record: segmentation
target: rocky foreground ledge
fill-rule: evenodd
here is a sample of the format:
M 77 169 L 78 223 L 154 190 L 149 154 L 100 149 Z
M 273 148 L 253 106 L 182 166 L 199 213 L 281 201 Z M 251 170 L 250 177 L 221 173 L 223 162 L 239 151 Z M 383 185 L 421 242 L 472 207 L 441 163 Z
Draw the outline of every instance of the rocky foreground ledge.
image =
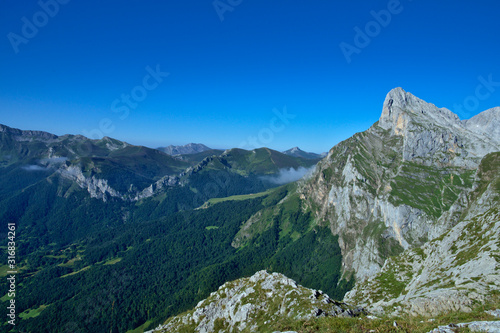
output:
M 499 333 L 500 333 L 500 321 L 476 321 L 472 322 L 464 323 L 445 325 L 447 326 L 440 326 L 428 333 L 452 333 L 456 332 L 460 328 L 466 328 L 473 332 Z M 500 318 L 500 310 L 499 309 L 491 311 L 486 311 L 491 315 Z
M 217 291 L 212 293 L 207 299 L 200 301 L 194 309 L 185 313 L 169 319 L 166 323 L 147 333 L 158 332 L 172 332 L 187 331 L 207 333 L 224 329 L 228 331 L 243 332 L 270 331 L 271 325 L 281 318 L 287 317 L 299 320 L 323 316 L 329 316 L 352 317 L 357 316 L 365 312 L 363 308 L 352 307 L 345 303 L 332 300 L 329 296 L 321 291 L 306 288 L 298 284 L 293 280 L 279 273 L 269 273 L 264 270 L 256 273 L 251 278 L 244 278 L 223 284 Z

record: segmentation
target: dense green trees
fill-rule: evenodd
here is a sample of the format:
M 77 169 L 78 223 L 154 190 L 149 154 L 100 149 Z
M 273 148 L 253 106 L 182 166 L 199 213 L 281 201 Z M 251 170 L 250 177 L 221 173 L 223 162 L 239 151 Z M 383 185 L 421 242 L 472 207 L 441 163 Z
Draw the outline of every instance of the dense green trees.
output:
M 171 316 L 190 308 L 226 281 L 253 274 L 256 270 L 266 269 L 283 273 L 309 287 L 320 289 L 340 299 L 349 286 L 343 282 L 339 288 L 341 255 L 337 240 L 327 228 L 312 227 L 312 215 L 303 212 L 298 201 L 291 200 L 273 218 L 270 228 L 253 238 L 247 246 L 236 250 L 231 244 L 242 223 L 258 211 L 267 207 L 271 209 L 289 193 L 287 187 L 278 188 L 267 196 L 241 201 L 227 201 L 202 209 L 192 210 L 192 203 L 196 191 L 183 187 L 167 192 L 162 200 L 146 199 L 137 204 L 92 199 L 77 190 L 67 197 L 57 195 L 70 190 L 70 185 L 56 177 L 51 184 L 45 181 L 33 185 L 31 189 L 18 194 L 10 201 L 0 203 L 0 214 L 17 219 L 19 234 L 19 253 L 24 269 L 19 276 L 19 289 L 16 298 L 18 312 L 46 307 L 38 316 L 20 321 L 17 328 L 22 331 L 52 332 L 125 332 L 151 319 L 155 325 Z M 228 187 L 223 194 L 241 193 L 243 191 Z M 301 236 L 294 241 L 290 237 L 291 231 Z M 25 201 L 28 205 L 20 208 L 14 204 Z M 282 237 L 284 227 L 293 229 Z M 1 280 L 0 287 L 5 290 L 6 282 Z

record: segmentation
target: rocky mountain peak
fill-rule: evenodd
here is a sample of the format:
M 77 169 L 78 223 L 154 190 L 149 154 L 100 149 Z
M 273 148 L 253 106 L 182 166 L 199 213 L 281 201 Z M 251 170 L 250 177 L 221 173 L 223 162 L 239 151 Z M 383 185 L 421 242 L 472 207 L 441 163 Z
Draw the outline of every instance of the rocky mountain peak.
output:
M 445 108 L 439 108 L 433 104 L 429 103 L 398 87 L 391 90 L 387 95 L 384 102 L 381 116 L 379 120 L 379 126 L 385 129 L 394 129 L 395 135 L 402 135 L 403 130 L 411 119 L 415 120 L 419 120 L 424 123 L 430 122 L 437 125 L 458 127 L 461 123 L 459 117 L 451 111 Z
M 282 152 L 285 154 L 290 156 L 299 157 L 310 159 L 318 159 L 324 156 L 314 153 L 304 151 L 298 147 L 297 146 L 285 151 Z
M 499 150 L 500 145 L 495 133 L 498 129 L 498 108 L 488 110 L 464 122 L 449 110 L 424 101 L 400 88 L 395 88 L 387 94 L 379 122 L 366 131 L 358 134 L 340 143 L 331 149 L 328 156 L 318 164 L 316 171 L 308 181 L 300 185 L 299 191 L 302 197 L 311 202 L 309 207 L 320 207 L 316 214 L 318 219 L 329 223 L 332 232 L 339 235 L 339 242 L 344 260 L 344 272 L 355 272 L 357 280 L 364 280 L 379 271 L 387 257 L 435 238 L 456 224 L 467 203 L 461 203 L 449 213 L 448 212 L 461 195 L 471 190 L 474 183 L 474 175 L 483 157 Z M 381 238 L 386 244 L 380 243 Z

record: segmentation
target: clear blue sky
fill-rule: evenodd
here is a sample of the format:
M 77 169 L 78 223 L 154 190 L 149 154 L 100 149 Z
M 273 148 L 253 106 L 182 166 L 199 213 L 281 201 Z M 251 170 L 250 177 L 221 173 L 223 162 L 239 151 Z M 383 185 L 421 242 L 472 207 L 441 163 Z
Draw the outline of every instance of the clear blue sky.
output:
M 97 136 L 102 134 L 132 143 L 152 146 L 200 142 L 215 148 L 266 146 L 280 150 L 298 146 L 307 151 L 322 152 L 356 132 L 365 130 L 378 119 L 386 92 L 398 86 L 430 102 L 457 112 L 461 118 L 468 118 L 488 108 L 500 105 L 500 1 L 414 0 L 352 1 L 219 0 L 217 11 L 212 0 L 156 1 L 107 1 L 43 0 L 45 11 L 37 1 L 4 0 L 0 5 L 0 123 L 23 129 L 39 129 L 60 135 L 68 133 Z M 283 113 L 285 105 L 290 118 L 279 119 L 273 110 Z M 358 36 L 355 27 L 368 35 L 369 41 Z M 486 88 L 478 77 L 495 82 Z M 161 71 L 156 81 L 148 72 Z M 344 55 L 347 43 L 351 46 L 348 57 Z M 377 24 L 373 13 L 381 13 Z

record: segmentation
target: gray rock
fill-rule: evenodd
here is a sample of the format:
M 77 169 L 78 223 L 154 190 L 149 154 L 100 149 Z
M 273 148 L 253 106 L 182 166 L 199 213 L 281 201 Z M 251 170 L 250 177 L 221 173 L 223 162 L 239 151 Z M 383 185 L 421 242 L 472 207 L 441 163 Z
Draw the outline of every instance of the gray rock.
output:
M 77 183 L 79 187 L 87 191 L 92 198 L 96 198 L 104 201 L 105 202 L 110 198 L 118 198 L 125 201 L 138 201 L 145 198 L 151 197 L 157 194 L 161 191 L 169 187 L 179 186 L 181 184 L 179 176 L 165 176 L 142 190 L 135 189 L 131 183 L 128 193 L 121 193 L 110 186 L 107 179 L 98 178 L 94 175 L 90 177 L 85 176 L 80 166 L 74 165 L 67 165 L 63 164 L 57 171 L 62 177 L 73 181 Z
M 351 307 L 344 303 L 334 301 L 321 291 L 312 290 L 299 285 L 294 281 L 279 273 L 269 273 L 265 271 L 259 271 L 249 278 L 245 278 L 226 283 L 186 314 L 168 319 L 165 324 L 149 332 L 174 332 L 191 325 L 195 327 L 195 332 L 213 332 L 216 323 L 223 323 L 230 332 L 237 332 L 249 328 L 253 331 L 270 328 L 272 324 L 281 317 L 285 317 L 297 319 L 307 319 L 326 316 L 354 317 L 364 313 L 364 309 Z M 261 326 L 257 328 L 257 319 Z
M 496 107 L 485 111 L 475 116 L 470 119 L 462 121 L 465 127 L 471 131 L 480 132 L 487 136 L 491 136 L 495 138 L 500 137 L 500 107 Z
M 493 316 L 498 317 L 500 318 L 500 309 L 498 309 L 494 310 L 487 311 L 485 312 Z
M 500 333 L 500 321 L 475 321 L 475 322 L 452 324 L 444 326 L 440 326 L 435 329 L 430 331 L 429 333 L 452 333 L 456 332 L 457 328 L 468 328 L 471 332 L 477 332 Z

